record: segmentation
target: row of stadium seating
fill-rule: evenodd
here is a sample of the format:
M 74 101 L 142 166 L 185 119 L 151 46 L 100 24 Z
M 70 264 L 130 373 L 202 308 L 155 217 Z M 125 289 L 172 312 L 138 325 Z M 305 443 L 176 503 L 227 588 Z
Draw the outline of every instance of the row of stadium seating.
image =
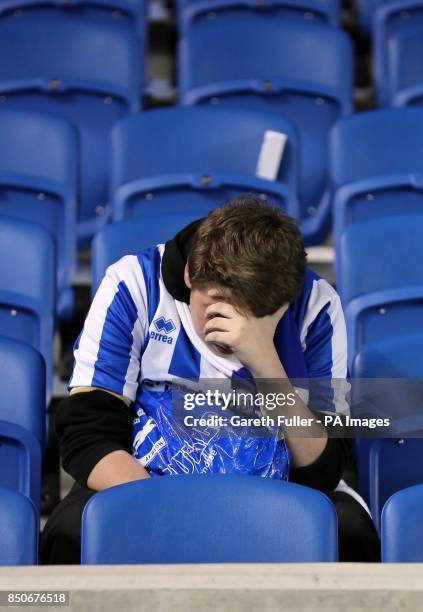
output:
M 152 210 L 201 216 L 217 203 L 240 191 L 255 191 L 285 207 L 288 213 L 297 218 L 303 215 L 297 185 L 300 151 L 298 134 L 288 120 L 272 112 L 200 107 L 187 109 L 179 108 L 146 112 L 119 122 L 111 132 L 111 162 L 109 195 L 112 221 L 136 215 L 149 216 Z M 58 254 L 58 291 L 57 314 L 63 317 L 72 311 L 72 285 L 76 261 L 76 203 L 79 186 L 77 175 L 78 158 L 77 135 L 69 123 L 46 114 L 3 108 L 0 112 L 0 176 L 1 188 L 0 214 L 33 222 L 44 227 L 55 238 Z M 419 211 L 420 204 L 421 109 L 406 109 L 364 113 L 340 121 L 332 131 L 329 143 L 330 160 L 329 207 L 334 192 L 335 235 L 340 237 L 345 226 L 354 221 L 377 217 L 388 210 L 392 212 Z M 257 177 L 256 169 L 265 130 L 283 133 L 289 138 L 275 181 Z M 315 168 L 306 181 L 308 188 L 313 189 L 314 178 L 318 172 Z M 166 141 L 166 148 L 151 144 Z M 109 150 L 106 144 L 103 154 L 109 158 Z M 397 190 L 401 188 L 401 199 L 397 198 Z
M 179 96 L 181 105 L 234 106 L 276 112 L 292 123 L 298 134 L 299 215 L 307 243 L 317 244 L 326 238 L 330 225 L 330 198 L 327 172 L 327 138 L 329 130 L 337 119 L 352 112 L 353 61 L 351 43 L 346 33 L 318 20 L 275 18 L 272 12 L 285 5 L 295 13 L 296 1 L 287 1 L 264 6 L 265 14 L 254 14 L 254 18 L 234 19 L 230 2 L 209 3 L 191 2 L 181 3 L 180 14 L 192 15 L 202 7 L 209 11 L 204 19 L 195 18 L 191 25 L 184 28 L 179 42 L 178 65 Z M 3 107 L 46 111 L 69 121 L 75 133 L 79 171 L 77 213 L 77 234 L 80 240 L 91 236 L 108 220 L 107 141 L 110 129 L 118 119 L 140 110 L 144 85 L 146 32 L 144 10 L 126 0 L 102 0 L 66 3 L 65 8 L 56 4 L 31 0 L 5 1 L 0 20 L 0 100 Z M 377 69 L 380 97 L 384 104 L 399 106 L 419 104 L 423 79 L 419 71 L 422 55 L 418 23 L 399 33 L 392 25 L 386 26 L 387 36 L 379 36 Z M 219 4 L 219 19 L 210 19 L 210 4 Z M 67 312 L 70 304 L 63 293 L 60 312 Z M 330 2 L 315 2 L 316 8 L 333 6 Z
M 341 0 L 177 0 L 176 5 L 178 28 L 181 35 L 185 34 L 191 27 L 202 21 L 212 21 L 216 23 L 227 17 L 233 20 L 251 20 L 266 15 L 272 18 L 296 19 L 328 24 L 336 27 L 340 26 L 342 4 Z M 387 32 L 394 21 L 403 25 L 410 27 L 413 21 L 421 17 L 422 3 L 418 0 L 355 0 L 353 4 L 357 14 L 359 27 L 362 32 L 366 34 L 372 33 L 376 37 Z
M 149 479 L 142 484 L 132 483 L 100 492 L 89 500 L 82 517 L 82 564 L 232 563 L 289 562 L 334 562 L 338 560 L 337 521 L 335 508 L 323 494 L 307 487 L 249 476 L 196 475 Z M 383 562 L 423 562 L 421 510 L 423 506 L 423 484 L 396 492 L 383 508 L 381 538 Z M 0 485 L 0 565 L 32 565 L 37 563 L 38 515 L 32 502 L 21 494 Z M 172 512 L 168 511 L 168 499 L 172 498 Z
M 337 286 L 343 304 L 347 326 L 350 370 L 353 379 L 380 379 L 373 390 L 379 391 L 388 386 L 388 379 L 410 379 L 405 383 L 393 384 L 392 393 L 399 414 L 395 424 L 397 438 L 380 440 L 358 439 L 356 447 L 360 491 L 369 503 L 377 527 L 384 502 L 396 489 L 423 482 L 423 471 L 418 458 L 423 448 L 422 439 L 405 439 L 423 430 L 420 405 L 421 391 L 413 392 L 415 385 L 412 379 L 420 379 L 423 371 L 420 356 L 423 346 L 421 327 L 423 296 L 423 247 L 421 239 L 423 224 L 421 189 L 423 182 L 419 164 L 423 154 L 420 131 L 422 116 L 420 108 L 382 110 L 360 114 L 342 121 L 334 129 L 331 135 L 331 176 L 333 188 L 335 259 Z M 389 394 L 384 391 L 384 402 Z
M 308 244 L 316 244 L 327 236 L 330 198 L 327 172 L 328 136 L 331 127 L 339 117 L 351 113 L 352 99 L 352 52 L 349 39 L 343 32 L 321 23 L 276 19 L 271 10 L 276 10 L 273 2 L 269 13 L 256 11 L 253 18 L 242 18 L 244 6 L 233 2 L 214 2 L 221 8 L 212 19 L 194 20 L 180 38 L 178 62 L 180 103 L 188 104 L 236 105 L 281 113 L 292 122 L 298 133 L 299 145 L 299 199 L 303 233 Z M 423 40 L 423 30 L 419 20 L 423 13 L 423 2 L 414 2 L 413 18 L 404 20 L 400 2 L 384 7 L 385 21 L 378 21 L 374 60 L 376 81 L 381 104 L 392 106 L 413 106 L 421 103 L 423 75 L 421 71 L 423 48 L 419 41 Z
M 338 21 L 339 7 L 334 2 L 266 2 L 253 6 L 250 1 L 218 0 L 203 2 L 191 2 L 187 0 L 180 10 L 179 68 L 181 99 L 184 104 L 218 96 L 223 99 L 255 94 L 260 90 L 260 82 L 268 81 L 275 86 L 266 90 L 281 105 L 282 89 L 289 92 L 291 84 L 297 91 L 300 79 L 307 83 L 309 74 L 314 74 L 316 83 L 339 89 L 336 67 L 341 63 L 344 74 L 352 69 L 348 53 L 342 50 L 349 42 L 346 35 L 338 29 L 330 32 L 330 24 Z M 379 7 L 372 7 L 372 0 L 364 0 L 372 15 L 373 31 L 373 75 L 380 105 L 400 106 L 419 103 L 422 96 L 422 79 L 421 62 L 422 54 L 423 2 L 418 0 L 390 0 L 377 3 Z M 330 55 L 328 48 L 336 49 L 337 45 L 341 48 L 340 56 Z M 298 45 L 292 44 L 292 39 L 298 37 Z M 294 15 L 300 15 L 303 19 L 293 20 Z M 287 69 L 287 64 L 291 64 L 291 75 Z M 306 71 L 313 66 L 313 73 Z M 315 7 L 314 13 L 310 5 Z
M 371 20 L 373 77 L 378 95 L 378 101 L 380 105 L 402 106 L 420 104 L 423 96 L 421 62 L 423 45 L 422 41 L 423 23 L 423 2 L 414 0 L 363 0 L 361 4 L 368 9 L 367 13 Z M 367 15 L 365 10 L 361 15 Z
M 250 19 L 266 13 L 274 17 L 296 18 L 321 22 L 339 27 L 341 18 L 341 0 L 175 0 L 176 10 L 179 30 L 182 35 L 193 25 L 202 20 L 218 20 L 222 14 L 229 13 L 236 18 Z M 147 15 L 147 2 L 143 0 L 68 0 L 64 3 L 58 3 L 54 0 L 3 0 L 1 10 L 2 16 L 15 15 L 23 10 L 50 7 L 68 11 L 78 12 L 90 18 L 110 20 L 106 13 L 113 11 L 112 17 L 123 25 L 130 25 L 141 33 L 145 32 Z M 388 14 L 400 13 L 402 18 L 414 16 L 413 11 L 419 8 L 419 2 L 415 0 L 356 0 L 359 25 L 364 32 L 370 32 L 374 22 L 385 20 L 387 16 L 383 9 L 388 8 Z
M 291 215 L 298 216 L 299 210 L 296 182 L 298 149 L 295 131 L 288 121 L 275 115 L 237 109 L 172 109 L 145 113 L 119 122 L 112 131 L 111 204 L 113 220 L 119 220 L 134 215 L 148 215 L 153 206 L 163 212 L 204 213 L 236 189 L 260 192 L 284 206 Z M 41 114 L 3 109 L 0 113 L 0 131 L 4 145 L 0 152 L 0 169 L 3 186 L 1 213 L 31 221 L 44 226 L 55 238 L 60 249 L 58 273 L 59 299 L 57 312 L 64 312 L 63 302 L 70 303 L 69 295 L 75 263 L 74 232 L 77 183 L 75 134 L 66 122 Z M 332 189 L 334 193 L 335 235 L 340 237 L 345 226 L 355 221 L 377 217 L 388 212 L 418 212 L 420 204 L 419 156 L 421 152 L 419 124 L 421 117 L 420 108 L 365 113 L 340 121 L 332 132 L 330 144 Z M 255 171 L 263 136 L 267 128 L 287 134 L 288 142 L 276 182 L 257 178 Z M 151 148 L 150 143 L 165 138 L 167 149 Z M 249 130 L 241 130 L 241 126 L 249 124 Z M 401 189 L 401 201 L 396 195 Z
M 338 287 L 346 312 L 352 373 L 355 377 L 419 375 L 415 333 L 420 329 L 422 258 L 421 176 L 420 171 L 422 110 L 416 108 L 375 111 L 340 120 L 331 133 L 331 158 L 330 171 L 334 205 L 336 257 Z M 112 131 L 111 207 L 114 219 L 130 218 L 102 229 L 93 242 L 93 287 L 95 291 L 108 265 L 122 256 L 170 238 L 179 228 L 240 191 L 255 191 L 284 207 L 296 217 L 296 133 L 287 121 L 278 115 L 226 108 L 177 108 L 146 112 L 119 122 Z M 0 130 L 5 147 L 0 152 L 4 183 L 1 220 L 2 229 L 0 283 L 0 334 L 31 344 L 44 356 L 47 371 L 47 400 L 50 396 L 53 366 L 52 341 L 61 292 L 56 296 L 57 285 L 65 295 L 70 293 L 75 253 L 70 244 L 75 224 L 75 141 L 72 129 L 62 120 L 45 115 L 5 109 L 0 113 Z M 264 133 L 269 128 L 289 136 L 277 182 L 257 178 L 255 169 Z M 150 147 L 154 140 L 167 143 L 166 149 Z M 395 355 L 408 354 L 402 362 L 395 361 Z M 383 368 L 379 357 L 382 352 L 386 357 Z M 414 264 L 404 268 L 403 262 L 409 260 Z M 390 149 L 392 135 L 397 146 Z
M 182 108 L 138 113 L 143 85 L 146 31 L 142 5 L 123 0 L 71 0 L 62 6 L 46 0 L 3 0 L 0 18 L 0 320 L 0 405 L 0 484 L 33 500 L 33 511 L 26 501 L 16 502 L 39 515 L 41 462 L 46 443 L 46 407 L 51 395 L 53 364 L 53 336 L 58 320 L 72 315 L 77 238 L 93 237 L 93 290 L 97 288 L 107 266 L 121 257 L 170 238 L 181 227 L 237 193 L 253 191 L 283 207 L 299 220 L 308 245 L 326 238 L 333 209 L 338 286 L 346 313 L 350 350 L 349 362 L 353 377 L 421 377 L 422 247 L 421 174 L 423 109 L 417 108 L 387 109 L 352 115 L 352 51 L 347 35 L 334 26 L 338 3 L 314 0 L 256 3 L 274 16 L 258 15 L 249 2 L 180 1 L 179 81 Z M 419 106 L 422 88 L 419 12 L 423 2 L 408 3 L 413 19 L 387 8 L 384 32 L 375 42 L 383 73 L 380 83 L 381 103 L 393 106 Z M 370 504 L 377 527 L 384 503 L 394 491 L 423 481 L 420 458 L 422 440 L 402 437 L 420 425 L 408 419 L 395 440 L 357 440 L 360 489 Z M 267 129 L 288 137 L 274 181 L 257 174 L 257 164 Z M 242 8 L 245 19 L 235 17 Z
M 2 3 L 0 19 L 0 101 L 2 107 L 46 112 L 69 121 L 68 131 L 76 134 L 68 136 L 76 140 L 79 174 L 77 220 L 79 239 L 91 236 L 104 221 L 107 196 L 107 141 L 110 128 L 119 118 L 140 110 L 145 71 L 147 35 L 144 14 L 147 3 L 116 0 L 73 1 L 62 3 L 33 0 L 9 0 Z M 73 168 L 65 169 L 61 164 L 56 171 L 69 174 L 74 180 Z M 52 146 L 50 141 L 46 141 L 45 148 Z M 44 149 L 42 142 L 38 150 Z

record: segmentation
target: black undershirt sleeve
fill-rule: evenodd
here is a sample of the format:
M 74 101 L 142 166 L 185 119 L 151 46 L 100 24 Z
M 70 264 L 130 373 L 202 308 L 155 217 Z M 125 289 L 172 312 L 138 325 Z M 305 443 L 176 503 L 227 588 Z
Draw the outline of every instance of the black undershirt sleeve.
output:
M 354 447 L 354 441 L 348 427 L 345 424 L 345 419 L 342 419 L 343 423 L 342 425 L 331 428 L 325 449 L 317 459 L 309 465 L 297 468 L 295 467 L 290 469 L 290 481 L 317 489 L 323 491 L 330 491 L 335 489 L 341 479 L 344 479 L 348 484 L 354 488 L 356 487 L 355 476 L 356 469 Z M 316 416 L 323 417 L 323 413 L 317 411 L 313 411 Z
M 350 440 L 339 438 L 328 438 L 326 447 L 319 457 L 312 463 L 306 466 L 297 468 L 295 467 L 290 469 L 290 481 L 324 491 L 334 490 L 343 476 L 345 472 L 351 464 L 351 445 Z
M 134 417 L 132 409 L 126 405 L 124 401 L 102 390 L 77 393 L 67 397 L 59 404 L 55 418 L 55 428 L 59 438 L 63 468 L 81 485 L 85 487 L 90 473 L 97 463 L 106 455 L 117 450 L 122 450 L 132 453 L 132 422 Z

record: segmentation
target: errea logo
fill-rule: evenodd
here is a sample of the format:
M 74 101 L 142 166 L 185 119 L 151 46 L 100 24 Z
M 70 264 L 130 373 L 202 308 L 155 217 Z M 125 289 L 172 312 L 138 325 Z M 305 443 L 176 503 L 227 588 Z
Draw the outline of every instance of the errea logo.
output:
M 158 333 L 152 330 L 150 332 L 150 339 L 165 343 L 172 344 L 174 339 L 169 335 L 177 328 L 174 323 L 171 319 L 167 319 L 163 316 L 161 316 L 153 321 L 154 325 L 157 329 Z
M 154 324 L 158 332 L 166 332 L 166 334 L 168 334 L 172 332 L 176 329 L 176 327 L 171 319 L 166 319 L 162 316 L 160 317 L 154 321 Z

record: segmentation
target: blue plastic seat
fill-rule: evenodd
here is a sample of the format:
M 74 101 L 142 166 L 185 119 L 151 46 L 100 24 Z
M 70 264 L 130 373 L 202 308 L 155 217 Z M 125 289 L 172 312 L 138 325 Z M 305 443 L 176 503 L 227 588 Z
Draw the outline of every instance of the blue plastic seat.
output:
M 260 3 L 255 0 L 179 0 L 177 4 L 179 27 L 180 33 L 184 34 L 186 30 L 195 25 L 202 20 L 212 20 L 218 23 L 221 16 L 234 20 L 255 20 L 263 15 L 273 18 L 285 18 L 290 19 L 297 18 L 303 20 L 314 20 L 338 26 L 340 16 L 340 0 L 268 0 Z
M 176 233 L 191 222 L 197 219 L 198 215 L 190 211 L 186 213 L 180 212 L 166 213 L 152 212 L 147 218 L 137 217 L 107 225 L 95 236 L 92 242 L 92 293 L 96 292 L 105 274 L 107 267 L 126 255 L 135 255 L 147 248 L 163 243 L 173 238 Z
M 423 485 L 421 484 L 397 492 L 389 498 L 382 510 L 381 529 L 382 562 L 389 563 L 423 563 L 423 524 L 421 518 L 423 510 Z
M 408 433 L 422 431 L 422 412 L 423 362 L 421 358 L 423 350 L 423 333 L 417 331 L 411 334 L 391 337 L 364 345 L 354 358 L 352 366 L 353 387 L 352 388 L 354 400 L 351 404 L 351 416 L 363 418 L 390 418 L 391 424 L 390 431 Z M 365 436 L 356 439 L 358 483 L 360 492 L 370 504 L 369 473 L 369 453 L 376 436 L 372 438 Z
M 156 213 L 172 213 L 176 211 L 201 217 L 212 209 L 242 192 L 247 193 L 255 192 L 283 207 L 293 216 L 298 215 L 296 153 L 297 149 L 296 131 L 286 119 L 272 113 L 226 108 L 199 108 L 177 108 L 149 111 L 122 120 L 113 128 L 111 137 L 112 147 L 111 198 L 114 221 L 138 214 L 148 221 Z M 288 137 L 276 181 L 256 177 L 256 169 L 266 130 L 283 133 Z
M 390 41 L 389 48 L 390 54 L 388 59 L 389 65 L 389 75 L 386 84 L 388 86 L 387 99 L 386 103 L 394 106 L 417 105 L 421 105 L 423 100 L 423 73 L 422 68 L 423 46 L 422 42 L 423 34 L 423 26 L 413 28 L 394 37 Z M 381 100 L 384 100 L 382 90 L 381 95 Z
M 423 2 L 419 0 L 386 0 L 378 5 L 373 15 L 373 73 L 378 92 L 379 104 L 384 105 L 402 106 L 417 104 L 421 105 L 423 96 L 423 72 L 421 67 L 423 47 L 421 41 L 423 26 Z
M 124 115 L 139 110 L 142 68 L 140 64 L 141 51 L 138 36 L 135 29 L 121 28 L 109 23 L 85 18 L 74 12 L 48 8 L 42 11 L 34 9 L 0 21 L 0 102 L 7 107 L 49 112 L 64 118 L 77 126 L 80 146 L 80 204 L 78 214 L 78 237 L 82 239 L 91 236 L 107 219 L 108 134 L 111 126 Z
M 385 378 L 412 379 L 423 378 L 423 360 L 420 358 L 423 353 L 423 332 L 416 330 L 413 334 L 391 337 L 366 345 L 357 354 L 354 359 L 353 368 L 353 376 L 360 378 Z
M 27 344 L 0 336 L 0 486 L 13 489 L 31 498 L 36 508 L 40 506 L 41 460 L 41 450 L 45 444 L 46 398 L 45 363 L 39 352 Z
M 406 334 L 412 334 L 420 330 L 423 312 L 423 210 L 421 214 L 413 214 L 389 216 L 353 224 L 346 229 L 337 240 L 336 263 L 337 285 L 344 307 L 347 327 L 350 364 L 359 350 L 369 343 Z
M 14 491 L 0 486 L 0 566 L 36 565 L 37 561 L 39 523 L 37 513 L 31 501 L 26 497 Z
M 328 159 L 328 136 L 330 128 L 342 116 L 352 112 L 352 81 L 353 67 L 352 48 L 347 33 L 323 24 L 303 22 L 295 20 L 289 22 L 264 18 L 257 22 L 219 23 L 219 27 L 213 25 L 213 21 L 201 22 L 179 41 L 179 74 L 180 100 L 183 105 L 227 105 L 276 112 L 292 122 L 297 129 L 299 140 L 299 178 L 300 214 L 303 234 L 307 244 L 316 244 L 325 239 L 330 229 L 331 211 L 327 171 Z
M 330 143 L 330 170 L 333 192 L 334 226 L 335 241 L 339 238 L 344 230 L 351 224 L 370 219 L 423 211 L 423 174 L 420 161 L 423 157 L 423 108 L 382 109 L 363 113 L 340 120 L 332 129 Z
M 147 0 L 66 0 L 66 2 L 59 2 L 56 0 L 2 0 L 1 11 L 0 17 L 9 17 L 12 12 L 20 11 L 17 16 L 21 17 L 24 10 L 26 15 L 29 11 L 38 10 L 43 10 L 51 8 L 78 14 L 86 19 L 103 20 L 106 24 L 111 22 L 117 25 L 128 26 L 132 28 L 135 26 L 141 35 L 145 35 L 146 29 L 145 25 Z
M 159 477 L 118 486 L 102 491 L 91 498 L 85 507 L 82 520 L 82 564 L 158 563 L 201 563 L 324 562 L 337 561 L 337 518 L 335 508 L 327 497 L 313 489 L 290 483 L 250 476 L 218 475 L 180 475 Z
M 423 438 L 403 438 L 395 439 L 385 438 L 375 441 L 370 450 L 369 462 L 370 480 L 370 507 L 375 525 L 379 529 L 381 512 L 384 505 L 391 495 L 398 491 L 417 484 L 423 484 L 423 464 L 421 460 L 423 449 Z
M 72 315 L 73 301 L 72 283 L 76 265 L 76 208 L 77 186 L 77 134 L 73 126 L 65 121 L 47 114 L 5 108 L 0 105 L 0 215 L 30 221 L 43 227 L 55 238 L 58 261 L 57 279 L 58 295 L 57 311 L 60 318 Z
M 56 299 L 56 261 L 54 240 L 45 229 L 25 221 L 11 219 L 0 216 L 0 335 L 21 341 L 32 346 L 40 352 L 46 362 L 47 396 L 50 397 L 52 384 L 54 315 Z

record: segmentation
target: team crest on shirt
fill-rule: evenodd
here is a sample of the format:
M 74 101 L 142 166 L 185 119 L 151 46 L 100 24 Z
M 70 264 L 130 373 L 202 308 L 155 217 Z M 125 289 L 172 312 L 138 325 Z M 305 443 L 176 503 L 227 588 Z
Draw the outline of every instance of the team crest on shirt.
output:
M 163 316 L 161 316 L 156 319 L 153 322 L 157 332 L 153 330 L 150 331 L 150 339 L 169 344 L 173 344 L 173 339 L 170 335 L 174 330 L 175 332 L 176 327 L 172 319 L 167 319 Z

